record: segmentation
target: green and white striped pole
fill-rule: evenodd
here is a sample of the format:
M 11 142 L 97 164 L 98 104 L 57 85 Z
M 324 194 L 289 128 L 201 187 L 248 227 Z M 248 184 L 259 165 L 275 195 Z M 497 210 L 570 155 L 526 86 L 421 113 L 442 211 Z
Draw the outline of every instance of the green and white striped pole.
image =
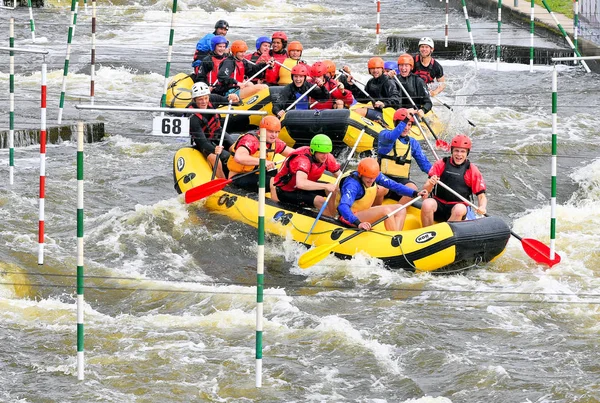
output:
M 534 41 L 535 19 L 535 0 L 531 0 L 530 17 L 530 72 L 533 72 L 534 58 Z
M 556 65 L 555 65 L 553 70 L 552 79 L 552 150 L 551 173 L 552 176 L 551 181 L 551 211 L 550 234 L 550 261 L 554 260 L 555 256 L 555 245 L 556 223 L 556 203 L 557 169 L 557 81 L 558 79 Z
M 58 119 L 57 118 L 58 124 L 62 124 L 62 117 L 64 106 L 65 95 L 66 89 L 66 81 L 68 73 L 72 39 L 76 25 L 78 4 L 76 0 L 72 0 L 71 7 L 71 24 L 69 28 L 68 33 L 67 47 L 64 65 L 63 77 L 61 91 L 59 106 Z
M 500 63 L 501 57 L 501 32 L 502 20 L 501 16 L 502 4 L 502 0 L 498 0 L 498 34 L 497 38 L 496 55 L 496 69 L 498 72 Z
M 465 0 L 461 0 L 461 1 L 466 22 L 467 29 L 469 34 L 472 51 L 475 64 L 476 70 L 478 70 L 477 57 L 477 55 L 473 37 L 469 20 L 468 13 Z
M 546 0 L 542 0 L 543 5 L 547 10 L 557 26 L 563 35 L 565 39 L 571 48 L 575 53 L 577 57 L 581 57 L 581 55 L 577 48 L 576 48 L 568 35 L 548 5 Z M 587 73 L 591 72 L 586 62 L 582 59 L 578 59 L 585 69 Z
M 10 50 L 9 57 L 9 184 L 14 185 L 14 52 Z M 14 18 L 11 17 L 9 21 L 9 47 L 14 49 Z
M 96 0 L 92 0 L 92 21 L 91 44 L 91 59 L 90 82 L 90 104 L 94 106 L 95 88 L 95 65 L 96 43 Z
M 579 19 L 579 0 L 573 0 L 574 15 L 573 24 L 573 35 L 574 39 L 573 40 L 575 49 L 578 49 L 578 41 Z M 574 64 L 577 64 L 577 61 L 574 61 Z
M 170 68 L 172 53 L 173 43 L 174 37 L 175 21 L 175 17 L 177 9 L 177 0 L 173 0 L 172 9 L 171 26 L 170 31 L 168 51 L 167 57 L 167 61 L 165 71 L 165 76 L 163 88 L 163 93 L 161 99 L 161 107 L 166 107 L 166 97 L 168 82 L 170 74 Z
M 28 5 L 30 21 L 30 28 L 32 36 L 32 40 L 35 44 L 35 26 L 34 19 L 33 15 L 32 8 L 31 0 L 28 0 Z
M 83 122 L 78 122 L 77 143 L 77 374 L 78 380 L 84 380 L 84 261 L 83 257 L 84 253 L 84 240 L 83 242 L 84 226 L 83 198 L 84 156 L 83 152 L 84 144 L 84 139 Z
M 265 202 L 266 170 L 266 129 L 262 127 L 259 131 L 260 146 L 259 153 L 260 162 L 259 164 L 258 221 L 258 240 L 257 263 L 257 297 L 256 320 L 256 387 L 262 387 L 262 355 L 263 309 L 264 271 L 264 256 L 265 224 Z

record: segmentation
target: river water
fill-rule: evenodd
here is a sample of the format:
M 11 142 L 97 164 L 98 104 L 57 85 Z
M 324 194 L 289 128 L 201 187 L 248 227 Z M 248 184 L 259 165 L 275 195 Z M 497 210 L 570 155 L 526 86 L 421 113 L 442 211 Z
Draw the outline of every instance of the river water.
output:
M 299 269 L 296 262 L 305 249 L 290 240 L 267 236 L 262 387 L 255 388 L 255 230 L 206 212 L 200 203 L 188 206 L 173 190 L 172 157 L 187 140 L 151 136 L 151 114 L 140 112 L 77 111 L 73 105 L 88 103 L 91 17 L 80 9 L 73 42 L 63 123 L 73 124 L 78 120 L 104 122 L 108 136 L 103 142 L 85 145 L 85 353 L 85 382 L 76 381 L 76 145 L 72 140 L 47 147 L 45 265 L 37 266 L 39 146 L 20 147 L 15 150 L 15 185 L 8 185 L 8 149 L 0 150 L 0 382 L 0 402 L 26 402 L 355 401 L 368 402 L 600 402 L 598 345 L 600 214 L 599 76 L 560 65 L 558 90 L 557 249 L 563 262 L 546 272 L 524 253 L 520 242 L 512 238 L 503 256 L 493 263 L 455 276 L 422 275 L 384 269 L 379 261 L 360 255 L 347 262 L 330 257 L 308 270 Z M 450 122 L 443 139 L 464 131 L 474 138 L 473 161 L 481 167 L 488 185 L 489 213 L 504 218 L 518 235 L 549 243 L 551 164 L 551 67 L 501 64 L 487 61 L 441 60 L 449 83 L 442 100 L 455 107 L 453 113 L 442 107 L 435 109 Z M 246 39 L 252 48 L 255 37 L 281 29 L 305 45 L 304 59 L 311 62 L 328 57 L 351 68 L 366 81 L 366 62 L 375 49 L 375 3 L 356 1 L 308 0 L 271 2 L 233 0 L 224 9 L 221 1 L 179 2 L 171 73 L 188 71 L 196 41 L 221 17 L 231 24 L 229 39 Z M 131 2 L 116 1 L 98 6 L 96 104 L 158 106 L 163 87 L 172 5 L 168 1 Z M 2 42 L 8 45 L 8 16 L 16 17 L 15 46 L 48 49 L 48 125 L 56 125 L 69 20 L 69 5 L 63 2 L 34 10 L 37 44 L 32 44 L 26 9 L 0 11 Z M 444 9 L 404 0 L 382 2 L 382 41 L 386 35 L 431 36 L 443 44 Z M 39 127 L 40 56 L 17 56 L 15 129 Z M 8 55 L 0 56 L 0 123 L 8 130 Z M 470 19 L 475 40 L 492 41 L 495 35 L 491 20 Z M 451 35 L 465 36 L 464 15 L 451 10 Z M 526 41 L 528 32 L 505 25 L 506 38 Z

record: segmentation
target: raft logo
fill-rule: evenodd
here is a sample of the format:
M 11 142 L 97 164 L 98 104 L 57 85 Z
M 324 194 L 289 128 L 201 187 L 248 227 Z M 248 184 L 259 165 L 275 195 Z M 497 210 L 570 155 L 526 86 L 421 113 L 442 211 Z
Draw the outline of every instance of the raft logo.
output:
M 179 157 L 177 161 L 177 170 L 181 173 L 185 166 L 185 161 L 183 157 Z
M 415 242 L 420 244 L 425 243 L 435 238 L 436 234 L 436 232 L 432 231 L 428 232 L 427 232 L 420 235 L 415 239 Z
M 374 123 L 369 119 L 365 117 L 361 117 L 361 118 L 365 124 L 369 125 L 370 126 L 374 126 Z
M 250 105 L 256 102 L 259 98 L 259 96 L 257 95 L 255 95 L 249 99 L 246 103 L 246 104 Z

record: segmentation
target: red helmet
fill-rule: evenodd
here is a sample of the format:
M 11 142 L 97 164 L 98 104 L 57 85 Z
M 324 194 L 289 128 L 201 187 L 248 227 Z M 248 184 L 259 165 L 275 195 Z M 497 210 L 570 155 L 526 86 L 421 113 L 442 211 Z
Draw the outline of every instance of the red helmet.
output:
M 327 69 L 327 72 L 333 75 L 335 75 L 336 71 L 336 66 L 334 62 L 330 60 L 325 60 L 322 62 L 326 65 Z
M 288 52 L 292 50 L 303 51 L 303 47 L 302 44 L 298 41 L 290 41 L 287 47 L 288 51 Z
M 277 31 L 272 34 L 272 39 L 280 39 L 284 42 L 287 42 L 288 38 L 286 34 L 282 31 Z
M 317 61 L 312 65 L 311 70 L 311 76 L 315 78 L 318 77 L 324 76 L 327 72 L 327 67 L 324 62 Z
M 412 56 L 412 55 L 406 53 L 401 55 L 398 58 L 398 64 L 399 66 L 403 64 L 410 64 L 412 69 L 413 66 L 414 68 L 414 60 Z
M 401 108 L 397 110 L 396 111 L 393 116 L 393 120 L 394 122 L 399 121 L 403 121 L 408 117 L 410 122 L 414 123 L 414 119 L 413 115 L 409 114 L 407 109 L 405 108 Z
M 360 161 L 358 165 L 358 171 L 359 175 L 367 178 L 374 179 L 378 176 L 380 172 L 380 168 L 378 163 L 376 159 L 368 157 L 370 158 L 365 158 Z
M 268 115 L 263 118 L 260 123 L 259 128 L 263 128 L 267 130 L 275 131 L 279 132 L 281 129 L 281 124 L 280 120 L 276 117 L 272 115 Z
M 306 64 L 302 63 L 298 63 L 297 65 L 292 68 L 291 73 L 292 77 L 293 75 L 308 76 L 309 74 L 309 70 Z
M 241 40 L 235 40 L 231 45 L 231 53 L 234 55 L 239 52 L 245 52 L 249 49 L 245 41 Z
M 460 148 L 464 148 L 470 151 L 472 147 L 472 143 L 470 139 L 470 138 L 463 134 L 458 134 L 452 139 L 451 144 L 451 149 L 455 147 Z
M 374 57 L 368 60 L 368 69 L 379 68 L 384 68 L 384 62 L 382 58 L 380 57 Z

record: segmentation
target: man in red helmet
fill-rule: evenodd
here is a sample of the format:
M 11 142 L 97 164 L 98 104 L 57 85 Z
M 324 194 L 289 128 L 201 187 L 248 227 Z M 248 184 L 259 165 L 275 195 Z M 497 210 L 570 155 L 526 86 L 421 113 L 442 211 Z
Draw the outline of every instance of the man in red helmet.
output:
M 421 77 L 429 89 L 430 96 L 436 96 L 444 90 L 445 86 L 445 78 L 442 66 L 432 56 L 434 49 L 434 43 L 432 39 L 428 37 L 424 37 L 418 42 L 419 52 L 414 57 L 414 62 L 413 73 Z
M 460 134 L 451 139 L 451 156 L 436 161 L 429 172 L 429 177 L 424 188 L 431 192 L 434 197 L 424 200 L 421 210 L 421 219 L 423 227 L 434 224 L 434 220 L 439 222 L 446 221 L 460 221 L 466 218 L 468 211 L 468 206 L 459 198 L 441 186 L 436 186 L 436 189 L 432 191 L 434 185 L 440 180 L 465 198 L 470 199 L 472 195 L 477 196 L 478 202 L 477 213 L 482 215 L 486 214 L 487 199 L 485 182 L 481 173 L 475 165 L 469 161 L 468 156 L 472 147 L 471 140 L 466 135 Z
M 303 63 L 300 63 L 292 68 L 292 78 L 293 82 L 287 85 L 282 89 L 276 102 L 273 102 L 272 111 L 275 115 L 282 119 L 286 111 L 294 102 L 298 101 L 295 106 L 295 109 L 305 110 L 309 109 L 309 96 L 320 101 L 325 101 L 329 99 L 330 95 L 324 86 L 324 80 L 320 79 L 314 80 L 316 85 L 313 89 L 311 83 L 307 82 L 307 77 L 310 73 L 309 71 L 310 67 Z
M 259 155 L 260 144 L 259 131 L 255 131 L 241 135 L 234 144 L 232 149 L 234 153 L 229 158 L 227 165 L 229 172 L 229 178 L 231 179 L 238 175 L 254 170 L 258 167 L 260 162 Z M 270 115 L 264 117 L 261 121 L 259 127 L 266 129 L 266 143 L 267 151 L 266 155 L 267 185 L 271 192 L 272 197 L 275 197 L 275 190 L 273 184 L 273 179 L 277 173 L 276 166 L 273 160 L 276 154 L 280 154 L 286 157 L 294 151 L 284 142 L 278 138 L 281 127 L 279 119 L 274 116 Z M 258 192 L 259 172 L 255 174 L 243 176 L 231 183 L 249 191 Z
M 319 102 L 311 98 L 311 108 L 319 110 L 330 109 L 339 109 L 348 108 L 354 101 L 352 93 L 344 88 L 343 84 L 337 82 L 335 78 L 335 65 L 333 65 L 333 75 L 331 75 L 331 65 L 333 62 L 329 61 L 330 64 L 326 63 L 327 61 L 316 61 L 311 68 L 311 77 L 315 83 L 317 79 L 324 81 L 324 86 L 331 98 L 324 102 Z

